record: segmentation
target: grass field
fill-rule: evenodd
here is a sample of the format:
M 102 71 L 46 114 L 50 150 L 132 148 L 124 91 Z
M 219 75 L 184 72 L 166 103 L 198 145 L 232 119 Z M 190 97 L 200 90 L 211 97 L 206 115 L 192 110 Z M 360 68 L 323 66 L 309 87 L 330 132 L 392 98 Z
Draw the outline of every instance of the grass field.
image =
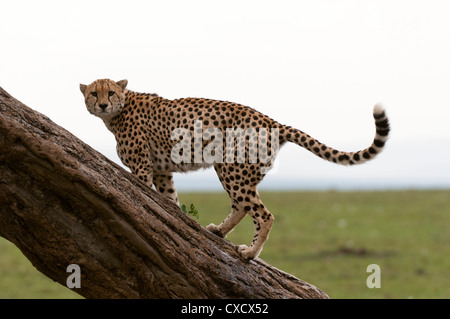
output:
M 450 298 L 450 191 L 436 190 L 431 191 L 341 192 L 261 192 L 262 200 L 275 217 L 274 226 L 260 258 L 277 267 L 315 285 L 323 290 L 332 298 Z M 0 298 L 76 298 L 78 295 L 40 274 L 21 254 L 13 245 L 2 239 L 0 243 Z M 180 193 L 180 202 L 188 205 L 194 203 L 199 212 L 198 222 L 203 225 L 221 222 L 229 212 L 229 200 L 225 193 Z M 236 244 L 250 244 L 253 234 L 253 225 L 247 216 L 226 239 Z M 368 264 L 378 264 L 381 270 L 381 288 L 368 288 L 365 281 L 369 275 L 366 271 Z

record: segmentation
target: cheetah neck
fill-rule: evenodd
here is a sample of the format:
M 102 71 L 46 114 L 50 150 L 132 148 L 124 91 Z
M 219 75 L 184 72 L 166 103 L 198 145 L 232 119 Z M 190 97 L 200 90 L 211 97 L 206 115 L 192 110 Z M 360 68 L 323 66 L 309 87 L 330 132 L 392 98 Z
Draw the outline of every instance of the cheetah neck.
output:
M 110 131 L 113 133 L 114 133 L 114 129 L 112 124 L 113 120 L 113 118 L 116 116 L 112 116 L 110 117 L 102 118 L 103 121 L 105 125 L 108 129 Z
M 161 99 L 157 94 L 143 93 L 136 92 L 129 90 L 125 89 L 124 92 L 125 97 L 125 101 L 122 107 L 122 110 L 133 106 L 145 101 L 148 102 L 153 107 L 158 104 Z M 118 114 L 101 117 L 106 127 L 114 134 L 115 134 L 117 123 L 122 115 L 122 111 Z

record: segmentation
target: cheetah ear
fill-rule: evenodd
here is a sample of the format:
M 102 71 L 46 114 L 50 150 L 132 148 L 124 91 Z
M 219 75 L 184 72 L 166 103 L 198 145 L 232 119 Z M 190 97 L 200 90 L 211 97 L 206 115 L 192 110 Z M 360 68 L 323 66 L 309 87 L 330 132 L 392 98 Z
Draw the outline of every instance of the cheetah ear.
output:
M 129 82 L 125 79 L 123 80 L 117 81 L 116 84 L 120 86 L 122 89 L 123 90 L 125 89 L 128 83 Z
M 80 90 L 83 94 L 84 96 L 87 86 L 88 85 L 81 84 L 80 85 Z

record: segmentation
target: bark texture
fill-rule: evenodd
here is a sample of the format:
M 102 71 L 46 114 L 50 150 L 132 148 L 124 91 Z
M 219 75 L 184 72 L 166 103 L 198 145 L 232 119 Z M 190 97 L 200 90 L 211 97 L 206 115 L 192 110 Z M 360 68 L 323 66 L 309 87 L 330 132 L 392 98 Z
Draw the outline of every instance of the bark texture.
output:
M 326 294 L 314 286 L 271 266 L 259 259 L 249 262 L 241 258 L 230 242 L 207 231 L 196 222 L 181 212 L 177 206 L 141 182 L 131 174 L 102 155 L 45 116 L 27 107 L 0 88 L 0 235 L 15 244 L 40 272 L 65 286 L 68 275 L 66 271 L 68 264 L 78 264 L 81 269 L 81 288 L 74 291 L 87 298 L 329 298 Z

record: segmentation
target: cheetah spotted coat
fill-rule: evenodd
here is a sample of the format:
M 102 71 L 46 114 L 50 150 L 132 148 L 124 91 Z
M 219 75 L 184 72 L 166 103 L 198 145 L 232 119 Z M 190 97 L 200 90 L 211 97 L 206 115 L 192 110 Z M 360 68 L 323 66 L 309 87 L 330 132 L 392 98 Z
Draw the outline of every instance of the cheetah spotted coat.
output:
M 298 144 L 319 157 L 338 164 L 348 165 L 359 164 L 374 158 L 383 149 L 389 133 L 389 122 L 384 110 L 379 104 L 375 106 L 373 114 L 375 120 L 376 132 L 373 143 L 368 148 L 355 152 L 345 152 L 336 150 L 322 143 L 300 130 L 281 124 L 252 108 L 235 103 L 201 98 L 185 98 L 169 100 L 154 94 L 139 93 L 126 89 L 127 80 L 115 82 L 108 79 L 96 80 L 89 85 L 80 85 L 88 111 L 102 119 L 107 127 L 115 136 L 117 143 L 117 152 L 122 162 L 142 181 L 177 203 L 177 195 L 173 181 L 173 172 L 185 172 L 213 166 L 221 182 L 231 201 L 231 214 L 219 225 L 210 224 L 206 229 L 224 238 L 247 214 L 252 218 L 256 230 L 251 246 L 241 245 L 237 248 L 244 258 L 251 259 L 257 257 L 269 235 L 274 218 L 261 201 L 256 187 L 270 167 L 279 148 L 286 142 Z M 222 138 L 236 147 L 224 150 L 219 148 L 212 149 L 214 161 L 201 160 L 202 153 L 210 144 L 218 128 L 223 134 Z M 224 133 L 230 129 L 253 129 L 255 134 L 245 135 L 241 132 L 228 136 Z M 257 143 L 264 145 L 257 161 L 251 159 Z M 237 153 L 237 145 L 243 146 L 244 153 Z M 184 141 L 184 148 L 178 148 L 180 141 Z M 196 140 L 195 136 L 204 138 Z M 220 140 L 216 134 L 216 140 Z

